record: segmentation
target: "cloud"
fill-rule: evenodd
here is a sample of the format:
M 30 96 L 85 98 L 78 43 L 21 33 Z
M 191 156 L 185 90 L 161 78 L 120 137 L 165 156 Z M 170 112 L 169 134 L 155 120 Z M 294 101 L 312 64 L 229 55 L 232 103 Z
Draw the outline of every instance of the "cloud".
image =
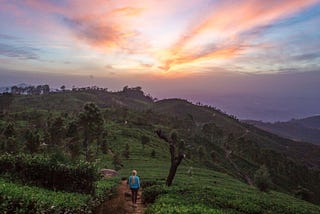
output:
M 36 52 L 40 50 L 35 48 L 29 47 L 18 47 L 6 44 L 4 44 L 0 43 L 0 55 L 8 57 L 12 57 L 20 59 L 28 60 L 33 59 L 39 59 L 39 57 L 37 53 Z
M 137 16 L 141 14 L 144 10 L 143 8 L 126 7 L 125 7 L 121 7 L 123 8 L 118 8 L 112 11 L 112 13 L 117 14 L 121 14 L 127 16 Z
M 92 45 L 97 46 L 101 45 L 109 47 L 116 46 L 116 44 L 120 42 L 122 34 L 118 27 L 111 24 L 105 23 L 99 23 L 96 19 L 88 17 L 86 18 L 73 18 L 64 17 L 63 20 L 66 24 L 80 39 L 84 39 L 87 42 Z
M 298 55 L 292 57 L 293 60 L 303 61 L 307 61 L 316 59 L 320 59 L 320 53 L 307 53 Z
M 276 20 L 286 17 L 291 14 L 313 4 L 318 1 L 314 0 L 299 1 L 297 0 L 290 0 L 278 1 L 274 0 L 268 1 L 249 0 L 245 1 L 239 1 L 235 2 L 225 1 L 220 5 L 214 4 L 210 11 L 194 21 L 184 33 L 169 49 L 166 55 L 166 59 L 162 59 L 164 62 L 164 68 L 170 70 L 171 68 L 180 64 L 196 61 L 205 58 L 209 60 L 217 57 L 224 56 L 226 59 L 232 57 L 244 50 L 251 47 L 251 45 L 243 45 L 242 39 L 241 37 L 245 36 L 245 32 L 250 31 L 252 36 L 259 33 Z M 202 45 L 206 46 L 209 44 L 201 44 L 200 37 L 207 34 L 215 35 L 218 38 L 217 43 L 238 40 L 240 44 L 234 44 L 232 48 L 222 48 L 219 50 L 213 45 L 211 51 L 208 47 L 206 52 L 201 53 L 187 49 L 188 53 L 186 55 L 186 47 L 192 45 Z M 256 32 L 251 30 L 256 28 Z M 195 48 L 194 50 L 199 50 L 199 48 Z M 261 25 L 263 28 L 258 29 Z M 214 40 L 214 36 L 210 37 Z
M 5 40 L 15 40 L 19 38 L 17 37 L 5 34 L 0 33 L 0 40 L 4 39 Z
M 203 0 L 169 0 L 157 1 L 143 0 L 139 1 L 125 0 L 93 0 L 89 1 L 67 0 L 32 0 L 18 1 L 2 0 L 0 18 L 14 22 L 11 29 L 19 35 L 27 35 L 24 39 L 13 46 L 26 47 L 25 52 L 36 54 L 37 50 L 32 50 L 28 47 L 34 46 L 39 47 L 41 41 L 41 50 L 48 48 L 48 54 L 40 57 L 51 57 L 55 54 L 60 56 L 70 53 L 76 53 L 74 58 L 66 61 L 73 61 L 72 66 L 80 63 L 73 63 L 79 59 L 88 59 L 88 61 L 82 60 L 81 65 L 93 63 L 103 64 L 110 63 L 116 68 L 128 69 L 128 73 L 133 70 L 144 71 L 148 69 L 159 73 L 160 69 L 171 72 L 176 71 L 204 70 L 203 68 L 232 64 L 247 69 L 258 64 L 263 69 L 263 64 L 272 64 L 264 58 L 271 56 L 281 64 L 288 63 L 285 57 L 280 59 L 276 57 L 285 46 L 298 48 L 288 48 L 288 52 L 307 45 L 294 43 L 298 39 L 282 34 L 287 27 L 291 28 L 302 22 L 319 16 L 319 9 L 301 15 L 305 8 L 310 8 L 318 0 L 270 0 L 266 1 L 256 0 L 225 0 L 221 1 Z M 314 50 L 306 49 L 298 53 L 287 54 L 283 51 L 284 56 L 296 57 L 297 61 L 302 58 L 297 56 L 315 52 Z M 63 50 L 50 48 L 54 42 L 58 44 L 72 44 Z M 7 47 L 2 55 L 20 56 L 13 51 L 9 52 Z M 278 40 L 279 35 L 291 39 L 286 46 L 283 40 Z M 10 35 L 0 33 L 0 40 L 9 40 Z M 317 60 L 315 56 L 304 56 L 304 59 Z M 262 56 L 260 61 L 253 57 L 258 55 Z M 5 27 L 7 21 L 0 21 Z M 279 66 L 275 69 L 284 69 Z M 269 38 L 265 39 L 267 33 Z M 91 61 L 93 58 L 98 61 Z M 276 33 L 277 38 L 273 37 Z

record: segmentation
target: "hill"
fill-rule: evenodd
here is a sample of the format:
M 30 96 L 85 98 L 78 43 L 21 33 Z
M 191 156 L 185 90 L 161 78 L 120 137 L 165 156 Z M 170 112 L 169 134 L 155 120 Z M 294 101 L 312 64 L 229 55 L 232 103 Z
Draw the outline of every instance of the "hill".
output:
M 310 117 L 302 119 L 293 119 L 289 121 L 285 122 L 281 122 L 269 123 L 258 121 L 250 120 L 244 121 L 266 131 L 276 134 L 283 137 L 291 139 L 297 141 L 301 141 L 308 142 L 316 144 L 320 144 L 320 116 L 312 116 L 314 117 Z
M 181 209 L 190 209 L 194 206 L 201 211 L 195 213 L 212 213 L 215 208 L 218 213 L 233 211 L 230 213 L 265 213 L 271 206 L 275 213 L 298 213 L 302 210 L 311 210 L 316 214 L 318 207 L 292 197 L 294 196 L 318 204 L 320 200 L 319 172 L 320 164 L 320 146 L 285 139 L 242 122 L 213 107 L 193 104 L 185 100 L 177 99 L 169 99 L 157 101 L 144 94 L 140 87 L 132 88 L 125 87 L 121 92 L 109 92 L 105 90 L 88 88 L 86 89 L 38 95 L 16 95 L 6 94 L 0 96 L 1 109 L 0 122 L 0 129 L 2 137 L 1 150 L 13 153 L 30 153 L 35 146 L 35 154 L 44 153 L 64 164 L 70 164 L 78 160 L 95 161 L 97 167 L 109 167 L 120 169 L 121 176 L 127 176 L 132 168 L 138 168 L 145 183 L 145 193 L 160 195 L 154 205 L 150 205 L 149 211 L 154 214 L 160 205 L 164 209 L 163 213 L 168 213 L 166 210 L 174 200 Z M 159 185 L 163 184 L 169 165 L 169 151 L 167 143 L 158 138 L 155 133 L 156 129 L 162 129 L 168 134 L 173 131 L 177 132 L 180 139 L 184 139 L 186 158 L 179 169 L 172 189 L 162 189 Z M 99 108 L 103 123 L 93 130 L 83 124 L 83 106 L 88 102 L 94 102 Z M 268 168 L 273 185 L 271 194 L 261 192 L 253 186 L 256 172 L 263 164 Z M 185 204 L 179 193 L 190 195 L 184 185 L 191 185 L 198 203 Z M 30 143 L 36 141 L 49 147 L 43 148 Z M 29 138 L 28 130 L 40 137 Z M 88 106 L 87 110 L 95 112 L 94 107 Z M 143 145 L 141 140 L 143 136 L 148 139 Z M 186 173 L 193 166 L 193 175 Z M 114 157 L 120 157 L 120 163 L 116 161 Z M 94 133 L 85 137 L 90 130 Z M 297 203 L 292 208 L 288 204 Z M 211 198 L 217 199 L 214 203 Z M 240 188 L 242 193 L 238 194 Z M 284 200 L 287 204 L 282 204 Z

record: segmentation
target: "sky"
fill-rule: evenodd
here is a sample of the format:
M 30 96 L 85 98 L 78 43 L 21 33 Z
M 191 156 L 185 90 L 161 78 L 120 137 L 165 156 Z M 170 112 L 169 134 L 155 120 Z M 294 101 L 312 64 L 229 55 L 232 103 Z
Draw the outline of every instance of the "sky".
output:
M 24 82 L 32 84 L 48 83 L 53 86 L 64 85 L 70 86 L 97 85 L 114 89 L 119 89 L 126 85 L 140 85 L 153 95 L 161 98 L 175 96 L 214 104 L 214 98 L 228 97 L 234 102 L 230 97 L 263 97 L 272 99 L 284 97 L 291 98 L 316 99 L 320 81 L 320 0 L 314 0 L 182 0 L 82 0 L 0 0 L 0 87 Z M 218 103 L 223 109 L 232 104 L 224 105 Z M 229 110 L 233 113 L 242 115 L 233 110 Z

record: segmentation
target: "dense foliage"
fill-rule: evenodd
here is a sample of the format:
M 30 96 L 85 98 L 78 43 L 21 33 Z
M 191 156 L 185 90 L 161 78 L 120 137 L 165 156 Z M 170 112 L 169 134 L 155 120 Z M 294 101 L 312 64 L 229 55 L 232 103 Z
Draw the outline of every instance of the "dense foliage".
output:
M 94 183 L 97 179 L 97 175 L 96 170 L 94 166 L 85 162 L 80 162 L 74 165 L 67 165 L 59 163 L 49 158 L 42 156 L 31 156 L 23 154 L 17 155 L 11 155 L 6 153 L 0 155 L 0 174 L 10 174 L 11 178 L 17 179 L 23 182 L 28 183 L 54 190 L 60 190 L 72 192 L 87 193 L 93 193 L 95 188 Z
M 145 188 L 143 193 L 145 198 L 155 198 L 155 203 L 149 206 L 146 213 L 231 213 L 249 213 L 253 214 L 258 213 L 300 214 L 320 213 L 320 207 L 312 205 L 284 194 L 272 191 L 267 193 L 261 192 L 256 188 L 248 186 L 225 175 L 197 169 L 197 172 L 191 177 L 186 174 L 180 174 L 175 186 L 171 188 L 162 188 L 158 185 Z
M 258 169 L 254 175 L 254 182 L 257 187 L 262 191 L 268 191 L 271 187 L 272 184 L 271 183 L 270 175 L 267 168 L 263 165 Z
M 74 193 L 57 192 L 44 189 L 38 187 L 28 186 L 17 184 L 0 179 L 0 199 L 1 203 L 0 210 L 1 213 L 43 213 L 88 213 L 89 209 L 88 203 L 90 205 L 91 195 L 86 195 Z

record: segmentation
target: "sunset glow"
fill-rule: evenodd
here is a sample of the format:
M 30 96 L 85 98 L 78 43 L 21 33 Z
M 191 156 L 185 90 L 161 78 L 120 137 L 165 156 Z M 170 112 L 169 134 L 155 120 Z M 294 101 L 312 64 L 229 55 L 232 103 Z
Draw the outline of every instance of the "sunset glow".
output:
M 319 69 L 319 39 L 320 9 L 319 1 L 313 0 L 301 0 L 265 1 L 253 0 L 233 1 L 193 0 L 189 1 L 177 0 L 164 1 L 98 0 L 87 1 L 69 0 L 64 1 L 34 0 L 19 1 L 1 0 L 0 15 L 0 25 L 1 29 L 0 40 L 0 57 L 2 69 L 56 73 L 65 73 L 79 75 L 86 75 L 88 71 L 97 76 L 107 76 L 111 74 L 141 73 L 145 74 L 174 76 L 178 73 L 186 74 L 205 71 L 210 73 L 209 69 L 217 67 L 232 71 L 261 73 L 276 72 L 293 68 L 303 71 Z

